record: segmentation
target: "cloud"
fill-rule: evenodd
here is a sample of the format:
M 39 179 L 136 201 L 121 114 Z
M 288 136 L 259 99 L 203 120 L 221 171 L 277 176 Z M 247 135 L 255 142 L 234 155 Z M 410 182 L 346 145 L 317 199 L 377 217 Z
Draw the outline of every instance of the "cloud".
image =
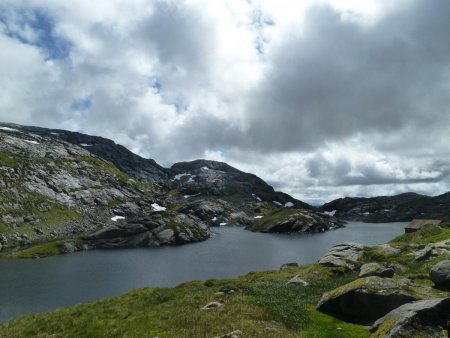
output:
M 55 0 L 4 0 L 0 6 L 0 86 L 0 119 L 4 121 L 72 129 L 112 138 L 133 150 L 167 165 L 177 161 L 205 157 L 227 161 L 242 169 L 254 172 L 281 189 L 307 200 L 326 200 L 344 194 L 375 195 L 411 190 L 436 194 L 450 188 L 448 182 L 450 148 L 448 144 L 450 69 L 449 22 L 450 5 L 444 1 L 402 0 L 394 3 L 387 1 L 303 1 L 231 0 L 227 1 L 183 0 L 78 1 L 70 4 Z

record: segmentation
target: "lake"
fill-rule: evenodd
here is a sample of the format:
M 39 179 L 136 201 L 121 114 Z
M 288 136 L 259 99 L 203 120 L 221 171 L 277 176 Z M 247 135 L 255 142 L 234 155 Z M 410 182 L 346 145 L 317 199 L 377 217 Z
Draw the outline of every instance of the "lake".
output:
M 31 260 L 10 260 L 0 259 L 0 322 L 26 314 L 51 310 L 59 307 L 96 300 L 104 297 L 118 295 L 136 288 L 151 286 L 174 286 L 180 283 L 192 280 L 205 280 L 211 278 L 235 277 L 253 271 L 277 269 L 283 264 L 288 262 L 309 263 L 315 262 L 333 245 L 347 241 L 357 242 L 370 245 L 384 243 L 403 232 L 404 223 L 387 223 L 373 224 L 357 222 L 349 222 L 345 228 L 317 234 L 271 234 L 253 233 L 237 227 L 228 227 L 212 228 L 212 238 L 203 242 L 175 247 L 147 248 L 112 250 L 96 250 Z

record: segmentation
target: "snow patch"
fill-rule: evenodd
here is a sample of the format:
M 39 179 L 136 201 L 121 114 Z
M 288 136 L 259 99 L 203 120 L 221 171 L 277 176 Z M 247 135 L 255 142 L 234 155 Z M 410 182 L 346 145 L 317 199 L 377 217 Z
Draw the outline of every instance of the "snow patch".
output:
M 55 132 L 50 132 L 51 135 L 59 136 L 59 133 Z
M 9 131 L 15 132 L 19 132 L 19 130 L 7 127 L 0 127 L 0 130 Z
M 295 207 L 293 206 L 295 205 L 291 202 L 287 202 L 287 204 L 286 202 L 284 206 L 287 208 Z
M 39 143 L 39 142 L 32 140 L 23 140 L 26 142 L 31 144 L 38 145 Z
M 91 147 L 92 145 L 93 144 L 80 143 L 80 146 L 87 147 Z
M 211 169 L 209 168 L 205 166 L 200 169 L 207 171 Z
M 262 200 L 260 197 L 255 194 L 252 194 L 252 197 L 258 201 L 261 202 Z
M 259 219 L 263 218 L 263 216 L 259 215 L 258 216 L 254 216 L 254 219 Z
M 323 213 L 324 215 L 333 216 L 336 214 L 337 210 L 333 210 L 331 211 L 324 211 Z
M 187 182 L 190 183 L 190 182 L 194 182 L 194 177 L 195 179 L 196 175 L 191 175 L 191 176 Z
M 125 219 L 125 217 L 121 216 L 113 216 L 115 217 L 111 217 L 111 220 L 115 222 L 117 222 L 119 220 Z
M 225 222 L 221 223 L 218 225 L 223 226 L 228 224 Z
M 279 206 L 283 206 L 280 202 L 276 201 L 273 201 L 273 203 Z
M 210 220 L 214 222 L 217 221 L 217 217 L 215 217 Z
M 201 194 L 202 193 L 196 193 L 198 194 L 190 195 L 185 195 L 183 196 L 186 200 L 188 198 L 197 196 Z
M 160 204 L 154 203 L 152 204 L 151 205 L 152 209 L 157 212 L 160 211 L 165 211 L 166 209 L 167 208 L 159 205 Z
M 191 174 L 185 173 L 181 173 L 183 174 L 178 174 L 174 176 L 174 180 L 180 180 L 182 177 L 187 176 L 191 176 Z
M 363 215 L 367 215 L 366 216 L 370 214 L 370 212 L 364 212 Z

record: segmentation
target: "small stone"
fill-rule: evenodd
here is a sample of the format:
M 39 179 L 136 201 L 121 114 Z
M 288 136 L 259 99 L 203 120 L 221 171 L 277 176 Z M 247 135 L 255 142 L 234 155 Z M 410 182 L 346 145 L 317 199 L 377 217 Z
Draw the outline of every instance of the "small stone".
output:
M 300 276 L 295 276 L 286 283 L 286 285 L 293 285 L 304 286 L 308 286 L 309 284 L 309 283 L 299 277 Z
M 211 302 L 207 304 L 203 307 L 200 309 L 205 310 L 209 310 L 218 308 L 222 306 L 223 305 L 222 303 L 213 301 L 214 302 Z
M 238 338 L 243 334 L 242 331 L 238 330 L 234 330 L 236 331 L 233 331 L 224 335 L 213 337 L 216 338 Z

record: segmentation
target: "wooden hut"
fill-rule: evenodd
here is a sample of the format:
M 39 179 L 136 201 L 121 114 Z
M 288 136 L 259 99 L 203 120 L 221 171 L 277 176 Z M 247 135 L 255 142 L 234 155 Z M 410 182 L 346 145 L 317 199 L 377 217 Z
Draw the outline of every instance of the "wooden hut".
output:
M 443 220 L 423 219 L 413 219 L 410 223 L 405 226 L 405 233 L 415 232 L 416 231 L 423 227 L 425 225 L 431 224 L 434 225 L 438 225 L 443 222 L 441 221 Z

